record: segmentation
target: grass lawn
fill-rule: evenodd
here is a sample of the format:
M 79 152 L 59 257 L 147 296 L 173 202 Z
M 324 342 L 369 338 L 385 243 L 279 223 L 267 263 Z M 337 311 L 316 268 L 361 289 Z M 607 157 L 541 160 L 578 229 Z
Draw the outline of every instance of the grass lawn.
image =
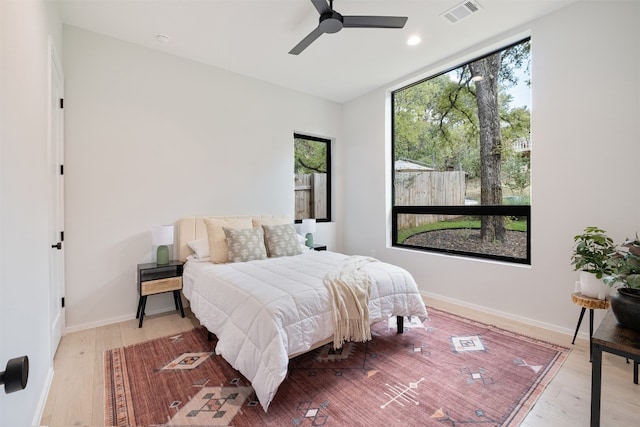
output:
M 480 229 L 480 219 L 476 217 L 463 217 L 455 220 L 435 222 L 437 223 L 424 224 L 416 227 L 398 230 L 398 243 L 403 243 L 408 238 L 416 234 L 429 231 L 448 229 Z M 514 220 L 509 219 L 505 219 L 505 226 L 507 230 L 516 231 L 527 231 L 527 225 L 526 220 L 522 220 L 518 219 Z

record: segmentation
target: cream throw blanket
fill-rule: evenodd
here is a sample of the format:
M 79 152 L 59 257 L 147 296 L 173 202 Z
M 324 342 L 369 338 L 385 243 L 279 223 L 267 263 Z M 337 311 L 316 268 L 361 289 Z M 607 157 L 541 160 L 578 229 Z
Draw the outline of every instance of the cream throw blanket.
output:
M 365 264 L 378 261 L 372 257 L 358 256 L 351 256 L 334 270 L 327 273 L 324 278 L 324 283 L 329 291 L 333 317 L 334 329 L 334 349 L 340 349 L 345 341 L 365 342 L 371 339 L 371 334 L 369 320 L 369 310 L 368 306 L 370 294 L 371 281 L 369 275 L 361 269 Z

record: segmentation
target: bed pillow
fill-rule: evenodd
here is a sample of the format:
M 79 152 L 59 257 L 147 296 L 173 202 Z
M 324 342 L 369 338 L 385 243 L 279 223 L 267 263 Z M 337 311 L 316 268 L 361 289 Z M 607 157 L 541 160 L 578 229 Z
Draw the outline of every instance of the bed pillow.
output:
M 255 260 L 265 259 L 267 254 L 264 242 L 264 233 L 261 228 L 239 229 L 223 227 L 226 238 L 226 242 L 228 249 L 228 258 L 230 262 L 243 262 Z
M 298 255 L 302 253 L 299 243 L 296 231 L 293 224 L 284 224 L 280 225 L 263 225 L 265 245 L 267 249 L 267 253 L 269 257 L 277 257 Z
M 207 239 L 203 238 L 188 242 L 188 247 L 193 251 L 196 258 L 209 258 L 209 244 Z
M 242 229 L 252 229 L 251 217 L 230 217 L 228 218 L 205 218 L 204 221 L 207 231 L 210 257 L 212 263 L 225 263 L 229 261 L 228 254 L 228 249 L 223 228 L 224 227 Z

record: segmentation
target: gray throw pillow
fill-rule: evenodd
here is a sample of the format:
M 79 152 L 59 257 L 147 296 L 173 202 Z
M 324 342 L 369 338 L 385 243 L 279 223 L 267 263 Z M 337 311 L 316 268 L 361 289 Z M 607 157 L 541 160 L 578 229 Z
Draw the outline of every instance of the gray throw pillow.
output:
M 230 262 L 243 262 L 247 261 L 265 259 L 267 256 L 264 240 L 264 233 L 261 228 L 239 229 L 223 227 L 226 239 L 228 250 L 228 257 Z
M 282 225 L 263 225 L 265 239 L 265 243 L 269 257 L 277 257 L 298 255 L 302 253 L 299 243 L 297 234 L 293 224 L 284 224 Z

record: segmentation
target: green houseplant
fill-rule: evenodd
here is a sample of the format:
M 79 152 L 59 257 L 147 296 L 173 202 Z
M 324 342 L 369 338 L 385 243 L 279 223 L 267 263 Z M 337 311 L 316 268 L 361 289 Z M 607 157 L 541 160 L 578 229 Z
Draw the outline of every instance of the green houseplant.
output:
M 589 226 L 584 229 L 583 233 L 574 237 L 574 251 L 571 258 L 571 264 L 574 266 L 574 270 L 580 272 L 580 292 L 587 296 L 595 298 L 603 299 L 609 294 L 609 290 L 603 281 L 603 278 L 615 274 L 619 261 L 616 257 L 617 251 L 616 246 L 611 238 L 607 236 L 606 231 L 594 226 Z
M 605 277 L 604 282 L 610 286 L 620 287 L 625 288 L 640 289 L 640 241 L 637 235 L 634 239 L 626 239 L 621 246 L 622 248 L 612 255 L 609 265 L 613 266 L 613 272 L 609 274 Z
M 628 239 L 621 245 L 622 249 L 617 252 L 612 258 L 611 262 L 614 266 L 614 273 L 610 276 L 605 278 L 605 283 L 613 287 L 617 287 L 617 291 L 611 295 L 611 310 L 618 321 L 622 326 L 640 331 L 640 241 L 637 234 L 634 240 Z

